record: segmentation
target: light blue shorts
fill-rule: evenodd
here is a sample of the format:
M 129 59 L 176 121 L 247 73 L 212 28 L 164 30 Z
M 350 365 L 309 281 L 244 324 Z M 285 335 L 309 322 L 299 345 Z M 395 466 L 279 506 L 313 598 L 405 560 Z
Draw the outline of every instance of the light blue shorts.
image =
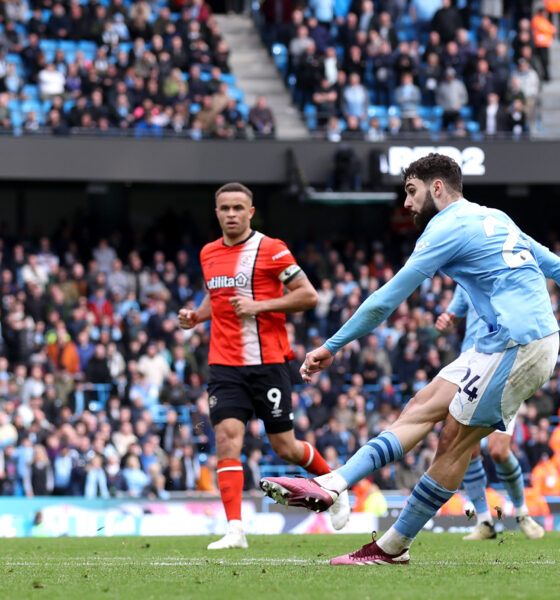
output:
M 471 426 L 492 427 L 505 432 L 515 417 L 523 401 L 531 397 L 551 376 L 557 361 L 559 346 L 559 334 L 555 333 L 525 345 L 517 345 L 498 353 L 486 354 L 478 352 L 473 348 L 463 353 L 454 361 L 440 371 L 438 376 L 457 385 L 459 389 L 449 406 L 449 413 L 460 423 Z

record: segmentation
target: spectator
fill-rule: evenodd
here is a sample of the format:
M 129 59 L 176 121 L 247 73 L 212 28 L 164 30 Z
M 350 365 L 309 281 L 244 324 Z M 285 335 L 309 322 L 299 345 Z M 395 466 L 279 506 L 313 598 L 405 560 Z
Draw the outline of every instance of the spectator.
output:
M 274 137 L 275 133 L 275 123 L 272 111 L 268 108 L 266 98 L 263 96 L 259 96 L 256 101 L 255 105 L 251 109 L 249 113 L 249 123 L 258 137 Z
M 395 99 L 396 105 L 401 109 L 401 116 L 403 124 L 403 128 L 410 128 L 413 118 L 417 116 L 421 100 L 421 94 L 420 90 L 414 83 L 412 73 L 405 72 L 402 76 L 400 85 L 395 89 Z
M 360 76 L 354 73 L 349 76 L 349 85 L 344 89 L 343 96 L 343 112 L 346 117 L 350 116 L 355 117 L 360 121 L 366 118 L 367 113 L 368 99 L 367 91 L 360 81 Z
M 107 477 L 105 472 L 102 467 L 102 458 L 99 454 L 95 454 L 91 459 L 87 469 L 87 473 L 85 483 L 85 489 L 84 496 L 89 499 L 100 497 L 105 498 L 109 498 L 109 491 L 107 483 Z
M 431 25 L 433 30 L 437 31 L 439 34 L 443 44 L 455 39 L 456 33 L 463 25 L 461 16 L 457 8 L 452 4 L 451 0 L 442 0 L 442 6 L 434 14 Z
M 48 495 L 53 492 L 54 482 L 52 468 L 44 446 L 38 444 L 34 447 L 32 460 L 25 470 L 25 474 L 23 478 L 23 489 L 27 497 L 44 496 Z
M 553 42 L 556 31 L 556 27 L 546 18 L 546 7 L 540 6 L 536 9 L 536 13 L 531 20 L 531 28 L 534 40 L 535 50 L 542 64 L 544 75 L 544 81 L 549 81 L 550 77 L 548 68 L 549 62 L 549 49 Z
M 497 134 L 502 133 L 508 130 L 507 118 L 507 114 L 504 108 L 500 103 L 498 94 L 494 93 L 489 93 L 486 106 L 482 108 L 479 114 L 478 119 L 480 130 L 489 136 L 493 136 Z
M 540 87 L 540 80 L 535 70 L 531 68 L 527 60 L 521 57 L 518 62 L 518 69 L 512 75 L 512 79 L 515 75 L 519 81 L 521 90 L 525 98 L 525 110 L 529 126 L 532 125 L 534 118 L 534 111 L 536 100 Z
M 445 79 L 438 85 L 436 93 L 436 99 L 437 105 L 441 106 L 443 110 L 443 129 L 447 129 L 448 125 L 454 121 L 458 117 L 460 109 L 467 104 L 468 98 L 467 90 L 464 83 L 455 77 L 455 69 L 449 68 L 445 72 Z

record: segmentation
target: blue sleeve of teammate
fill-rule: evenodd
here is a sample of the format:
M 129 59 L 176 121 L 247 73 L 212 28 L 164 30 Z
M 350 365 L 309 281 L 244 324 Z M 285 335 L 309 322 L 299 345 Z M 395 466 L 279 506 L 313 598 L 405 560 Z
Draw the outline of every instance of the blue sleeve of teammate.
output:
M 554 280 L 560 286 L 560 257 L 553 253 L 547 248 L 529 236 L 526 236 L 529 240 L 531 244 L 531 250 L 540 268 L 546 277 Z
M 366 299 L 361 305 L 356 312 L 324 345 L 333 355 L 341 348 L 351 341 L 370 332 L 386 319 L 427 277 L 413 267 L 405 265 L 392 279 Z
M 468 297 L 466 291 L 459 285 L 457 285 L 452 299 L 447 308 L 446 311 L 449 314 L 454 313 L 458 317 L 465 317 L 468 311 Z

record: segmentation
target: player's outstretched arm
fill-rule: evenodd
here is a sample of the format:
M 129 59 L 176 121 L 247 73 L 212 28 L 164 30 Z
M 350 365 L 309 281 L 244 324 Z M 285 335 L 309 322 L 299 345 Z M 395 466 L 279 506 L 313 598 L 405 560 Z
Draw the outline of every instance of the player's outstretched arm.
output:
M 179 326 L 184 329 L 190 329 L 194 327 L 198 324 L 206 321 L 211 318 L 211 306 L 209 294 L 206 294 L 200 305 L 196 310 L 180 309 L 178 315 Z
M 257 301 L 251 299 L 243 296 L 236 296 L 230 299 L 231 304 L 234 306 L 237 316 L 242 317 L 254 316 L 261 313 L 268 312 L 273 312 L 290 313 L 308 310 L 316 306 L 318 299 L 317 292 L 304 273 L 301 270 L 294 278 L 287 283 L 288 293 L 278 298 L 273 298 Z
M 408 262 L 393 278 L 366 299 L 354 314 L 330 339 L 325 342 L 324 347 L 333 355 L 348 343 L 370 332 L 386 319 L 426 278 L 425 274 L 408 265 Z

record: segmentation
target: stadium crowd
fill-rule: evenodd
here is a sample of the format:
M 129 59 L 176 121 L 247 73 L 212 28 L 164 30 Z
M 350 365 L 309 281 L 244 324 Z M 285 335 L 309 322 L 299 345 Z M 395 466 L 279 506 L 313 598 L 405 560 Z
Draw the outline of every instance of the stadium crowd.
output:
M 265 0 L 262 6 L 263 33 L 312 129 L 316 128 L 331 141 L 361 139 L 376 141 L 393 136 L 444 133 L 458 138 L 482 134 L 492 136 L 507 134 L 519 137 L 535 127 L 537 100 L 542 82 L 549 79 L 549 49 L 556 32 L 544 4 L 527 2 L 432 0 L 315 0 L 291 3 L 278 0 Z M 550 10 L 557 10 L 556 3 L 548 2 Z
M 197 258 L 198 246 L 185 237 L 175 246 L 156 231 L 135 238 L 128 246 L 120 231 L 89 244 L 77 228 L 63 227 L 52 239 L 45 237 L 27 242 L 0 240 L 1 335 L 0 340 L 0 493 L 4 495 L 83 495 L 90 497 L 116 495 L 159 498 L 184 490 L 216 491 L 214 442 L 205 387 L 209 336 L 208 323 L 187 331 L 179 329 L 176 314 L 179 307 L 196 305 L 204 295 Z M 408 399 L 459 352 L 461 331 L 439 336 L 433 324 L 452 296 L 454 283 L 442 275 L 426 281 L 386 322 L 367 337 L 348 345 L 338 354 L 332 367 L 314 385 L 303 385 L 297 371 L 307 350 L 318 345 L 352 315 L 362 300 L 393 276 L 412 244 L 409 239 L 400 236 L 384 247 L 381 242 L 306 243 L 294 248 L 298 261 L 318 290 L 320 302 L 313 313 L 289 315 L 287 327 L 297 359 L 292 361 L 294 386 L 292 398 L 297 437 L 314 443 L 333 467 L 396 419 Z M 552 381 L 521 407 L 512 446 L 532 484 L 544 495 L 560 494 L 559 368 Z M 399 464 L 381 469 L 373 478 L 381 489 L 409 489 L 433 458 L 438 434 L 434 432 Z M 247 489 L 257 488 L 260 469 L 280 464 L 271 452 L 260 423 L 254 419 L 248 426 L 244 448 Z M 550 287 L 556 317 L 560 315 L 558 290 Z M 560 242 L 552 247 L 560 253 Z
M 235 87 L 235 77 L 230 74 L 228 62 L 230 51 L 208 4 L 203 0 L 151 3 L 146 0 L 80 1 L 59 2 L 48 0 L 29 3 L 25 0 L 9 0 L 0 6 L 0 129 L 19 132 L 66 135 L 71 132 L 102 135 L 124 133 L 139 136 L 181 135 L 194 140 L 205 138 L 238 139 L 274 136 L 274 118 L 264 98 L 259 98 L 252 108 L 242 103 L 243 93 Z

